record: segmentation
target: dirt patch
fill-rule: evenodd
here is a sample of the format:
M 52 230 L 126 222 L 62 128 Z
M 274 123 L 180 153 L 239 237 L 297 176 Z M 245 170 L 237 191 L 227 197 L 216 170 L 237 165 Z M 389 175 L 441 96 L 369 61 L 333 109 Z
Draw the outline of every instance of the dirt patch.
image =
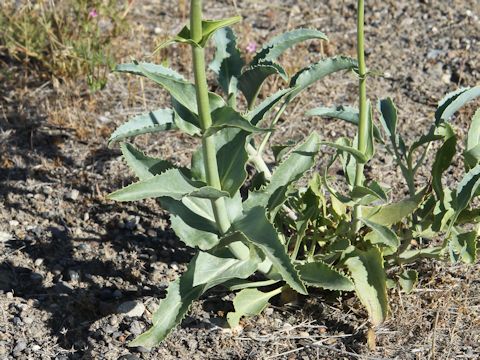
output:
M 146 327 L 159 298 L 163 297 L 167 282 L 177 277 L 193 254 L 171 233 L 167 218 L 154 200 L 118 204 L 105 200 L 105 195 L 133 179 L 122 160 L 118 149 L 106 149 L 106 137 L 131 114 L 167 105 L 164 92 L 135 78 L 111 75 L 106 89 L 91 96 L 82 84 L 60 84 L 34 76 L 20 65 L 3 61 L 0 83 L 0 309 L 0 358 L 43 359 L 328 359 L 352 358 L 443 359 L 480 357 L 480 265 L 470 267 L 433 262 L 419 264 L 420 284 L 411 295 L 391 293 L 391 317 L 379 331 L 376 351 L 367 350 L 365 313 L 355 298 L 339 298 L 321 291 L 288 306 L 277 303 L 262 315 L 242 323 L 242 330 L 234 333 L 226 329 L 224 314 L 231 309 L 231 295 L 218 288 L 197 302 L 189 315 L 162 345 L 152 350 L 127 348 L 126 343 Z M 383 72 L 383 76 L 370 79 L 367 87 L 372 101 L 389 94 L 400 110 L 400 128 L 408 140 L 429 128 L 437 101 L 447 92 L 461 86 L 472 86 L 480 82 L 480 6 L 477 0 L 447 1 L 369 1 L 367 11 L 367 61 L 369 68 Z M 286 54 L 281 60 L 290 73 L 323 55 L 355 54 L 355 5 L 353 1 L 225 1 L 208 1 L 208 17 L 242 14 L 244 27 L 237 26 L 242 49 L 251 41 L 259 42 L 285 30 L 300 27 L 316 27 L 330 36 L 330 44 L 307 43 Z M 355 78 L 347 75 L 326 78 L 286 112 L 272 142 L 304 138 L 314 127 L 324 139 L 353 134 L 354 129 L 341 124 L 303 116 L 306 110 L 319 105 L 356 103 Z M 145 59 L 157 41 L 181 28 L 185 14 L 181 5 L 141 1 L 129 16 L 133 25 L 121 49 L 127 58 Z M 172 133 L 167 136 L 141 138 L 136 141 L 140 148 L 184 164 L 197 143 L 184 135 Z M 400 198 L 405 187 L 382 148 L 369 175 L 393 186 Z M 169 55 L 172 65 L 181 72 L 189 68 L 190 58 L 187 50 L 176 46 L 155 56 L 157 62 Z M 465 109 L 453 120 L 459 132 L 465 135 L 473 106 Z M 119 306 L 133 300 L 132 313 Z M 271 90 L 281 84 L 279 79 L 269 82 Z M 456 172 L 452 172 L 448 181 L 456 181 Z

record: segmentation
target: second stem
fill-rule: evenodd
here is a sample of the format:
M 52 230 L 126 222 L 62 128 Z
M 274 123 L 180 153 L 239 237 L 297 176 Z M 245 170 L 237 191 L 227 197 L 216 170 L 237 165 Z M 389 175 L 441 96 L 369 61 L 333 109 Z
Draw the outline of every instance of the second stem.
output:
M 358 0 L 357 15 L 357 53 L 358 65 L 359 87 L 359 114 L 358 137 L 358 149 L 362 154 L 366 154 L 368 135 L 369 137 L 368 129 L 366 85 L 366 76 L 367 76 L 364 51 L 364 0 Z M 355 186 L 362 186 L 364 181 L 364 163 L 356 163 Z M 353 231 L 357 233 L 361 225 L 359 220 L 362 215 L 362 211 L 361 206 L 357 204 L 354 208 L 353 221 Z

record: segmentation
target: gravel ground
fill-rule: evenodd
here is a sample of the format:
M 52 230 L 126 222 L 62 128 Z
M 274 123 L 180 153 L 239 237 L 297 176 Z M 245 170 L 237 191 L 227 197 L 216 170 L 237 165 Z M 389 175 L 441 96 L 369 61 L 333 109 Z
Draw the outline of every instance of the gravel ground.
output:
M 142 84 L 137 79 L 111 75 L 107 88 L 91 97 L 83 85 L 42 80 L 20 66 L 2 61 L 10 75 L 0 71 L 0 359 L 356 359 L 471 359 L 480 358 L 480 266 L 453 265 L 434 261 L 417 264 L 421 279 L 417 289 L 408 295 L 391 291 L 391 316 L 378 332 L 377 349 L 367 349 L 365 313 L 355 298 L 338 298 L 333 293 L 317 292 L 290 305 L 279 299 L 260 316 L 246 321 L 234 332 L 227 329 L 224 316 L 232 307 L 230 294 L 216 288 L 196 303 L 188 317 L 157 349 L 127 348 L 126 343 L 145 329 L 167 283 L 182 272 L 194 252 L 180 243 L 168 226 L 168 218 L 153 200 L 118 204 L 105 200 L 105 195 L 132 180 L 117 149 L 106 149 L 106 137 L 131 114 L 165 105 L 165 94 L 148 83 Z M 368 89 L 372 101 L 389 94 L 400 108 L 400 128 L 409 138 L 420 134 L 430 126 L 436 103 L 447 92 L 461 86 L 472 86 L 480 83 L 480 3 L 476 0 L 371 1 L 367 4 L 367 60 L 369 67 L 384 74 L 369 80 Z M 268 1 L 207 1 L 209 18 L 241 13 L 245 21 L 238 29 L 242 49 L 251 41 L 259 42 L 285 30 L 303 26 L 319 28 L 330 36 L 329 44 L 307 43 L 286 54 L 281 60 L 290 73 L 323 55 L 355 55 L 355 1 L 272 0 Z M 321 105 L 356 103 L 354 77 L 346 75 L 325 79 L 287 112 L 272 140 L 301 139 L 314 128 L 326 139 L 353 133 L 353 127 L 303 116 L 305 110 Z M 132 26 L 118 50 L 122 57 L 145 58 L 156 42 L 179 29 L 185 20 L 183 6 L 151 0 L 140 2 L 129 16 Z M 136 142 L 140 147 L 185 164 L 196 142 L 180 133 L 169 137 L 143 137 Z M 368 174 L 390 184 L 400 198 L 405 187 L 386 153 L 381 149 Z M 156 57 L 170 56 L 173 67 L 188 74 L 189 54 L 180 47 L 173 47 Z M 466 133 L 468 120 L 477 102 L 453 119 L 460 133 Z M 449 175 L 448 182 L 457 180 L 456 167 Z M 276 79 L 267 88 L 282 85 Z

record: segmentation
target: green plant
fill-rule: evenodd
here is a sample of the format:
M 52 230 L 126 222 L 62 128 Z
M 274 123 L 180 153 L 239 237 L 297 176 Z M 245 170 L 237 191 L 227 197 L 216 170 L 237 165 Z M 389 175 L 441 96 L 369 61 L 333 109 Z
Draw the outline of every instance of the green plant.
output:
M 42 70 L 46 70 L 50 75 L 62 79 L 73 79 L 84 76 L 89 87 L 93 91 L 101 89 L 105 86 L 108 72 L 114 67 L 115 59 L 111 44 L 113 40 L 126 25 L 124 18 L 129 5 L 120 7 L 114 0 L 105 1 L 89 0 L 54 2 L 42 0 L 34 2 L 28 1 L 18 3 L 13 1 L 7 2 L 0 7 L 0 26 L 2 33 L 0 40 L 0 54 L 4 54 L 10 58 L 30 64 L 38 65 Z
M 471 169 L 456 191 L 443 192 L 439 199 L 438 181 L 420 190 L 411 187 L 412 196 L 397 203 L 387 203 L 388 190 L 375 181 L 366 182 L 362 167 L 374 156 L 374 142 L 384 143 L 381 132 L 374 124 L 373 109 L 367 100 L 365 83 L 368 76 L 363 53 L 363 1 L 359 0 L 358 35 L 358 61 L 345 57 L 326 58 L 300 71 L 291 78 L 289 86 L 276 92 L 259 103 L 257 97 L 264 81 L 273 74 L 287 79 L 287 73 L 276 60 L 285 50 L 301 41 L 312 39 L 326 40 L 326 36 L 317 30 L 299 29 L 277 36 L 262 47 L 246 66 L 236 46 L 236 38 L 229 26 L 239 21 L 238 17 L 213 21 L 202 21 L 201 0 L 191 0 L 190 25 L 165 44 L 182 43 L 191 45 L 195 83 L 191 83 L 174 71 L 155 64 L 135 62 L 117 66 L 117 71 L 144 76 L 168 90 L 172 98 L 172 109 L 162 109 L 139 115 L 118 128 L 111 136 L 109 143 L 120 142 L 124 158 L 140 180 L 109 195 L 110 199 L 124 202 L 156 197 L 170 214 L 171 226 L 181 240 L 198 251 L 181 277 L 171 283 L 152 320 L 152 328 L 134 340 L 130 345 L 150 347 L 158 344 L 185 315 L 192 302 L 213 286 L 222 285 L 237 293 L 233 303 L 235 310 L 227 315 L 228 324 L 235 327 L 241 317 L 258 314 L 265 308 L 272 297 L 288 289 L 307 295 L 307 286 L 356 293 L 368 312 L 373 325 L 381 324 L 388 312 L 387 293 L 388 278 L 398 275 L 400 284 L 408 290 L 416 281 L 416 273 L 403 266 L 419 258 L 438 256 L 449 246 L 452 257 L 474 262 L 476 233 L 461 231 L 460 226 L 468 217 L 477 219 L 477 210 L 465 210 L 479 183 L 480 166 L 470 162 Z M 273 172 L 262 158 L 271 133 L 285 109 L 293 99 L 319 79 L 338 71 L 354 71 L 359 77 L 360 111 L 350 107 L 318 108 L 309 113 L 342 119 L 359 125 L 359 134 L 355 139 L 341 138 L 333 142 L 324 142 L 313 132 L 304 142 L 294 146 L 273 148 L 279 161 Z M 413 177 L 418 167 L 408 166 L 408 154 L 433 141 L 443 140 L 444 144 L 437 154 L 434 173 L 441 174 L 449 163 L 444 154 L 451 150 L 448 140 L 453 136 L 452 127 L 444 121 L 467 99 L 478 94 L 477 88 L 452 94 L 440 105 L 436 123 L 430 132 L 408 148 L 396 131 L 396 111 L 390 99 L 380 101 L 381 122 L 391 142 L 391 148 L 406 177 Z M 149 157 L 125 141 L 130 137 L 174 129 L 201 138 L 201 144 L 192 157 L 190 168 L 181 168 L 166 160 Z M 321 145 L 332 146 L 336 151 L 324 172 L 313 176 L 307 188 L 295 188 L 295 183 L 313 166 Z M 213 36 L 217 51 L 209 68 L 215 72 L 224 97 L 208 91 L 205 69 L 205 46 Z M 328 169 L 337 160 L 341 161 L 349 188 L 349 194 L 342 194 L 329 185 Z M 443 232 L 446 228 L 445 244 L 431 248 L 430 231 Z M 472 132 L 468 153 L 474 160 L 479 139 L 476 129 Z M 241 112 L 237 102 L 241 91 L 248 108 Z M 447 214 L 440 228 L 434 224 L 442 210 Z M 246 170 L 248 163 L 258 170 L 251 180 Z M 418 250 L 412 247 L 413 238 L 426 245 Z M 253 135 L 261 138 L 257 147 Z M 261 279 L 251 280 L 256 272 Z
M 391 98 L 380 99 L 377 108 L 387 143 L 374 123 L 374 112 L 366 96 L 365 82 L 369 75 L 364 62 L 363 34 L 364 0 L 358 0 L 358 42 L 359 110 L 345 105 L 331 108 L 321 107 L 310 110 L 307 114 L 343 120 L 358 125 L 358 133 L 355 139 L 339 138 L 331 145 L 337 148 L 323 174 L 316 174 L 307 188 L 298 192 L 295 199 L 288 204 L 299 216 L 298 221 L 290 222 L 289 226 L 297 231 L 294 256 L 302 249 L 303 262 L 298 268 L 304 280 L 310 285 L 332 290 L 354 291 L 368 311 L 371 323 L 376 326 L 384 321 L 388 312 L 387 288 L 398 285 L 405 291 L 410 292 L 418 278 L 417 271 L 408 266 L 423 258 L 441 259 L 448 255 L 453 262 L 460 260 L 471 265 L 476 261 L 480 214 L 480 209 L 472 208 L 471 200 L 480 193 L 480 169 L 479 136 L 480 108 L 473 117 L 468 136 L 467 145 L 463 155 L 466 173 L 455 188 L 448 188 L 442 181 L 442 175 L 450 166 L 456 152 L 457 136 L 452 125 L 447 121 L 467 102 L 480 96 L 480 87 L 464 88 L 449 94 L 439 103 L 434 122 L 428 133 L 408 144 L 397 131 L 397 110 Z M 388 188 L 375 181 L 366 181 L 363 174 L 363 166 L 374 156 L 374 142 L 382 144 L 395 160 L 396 165 L 400 168 L 409 190 L 409 197 L 394 203 L 388 202 Z M 429 183 L 419 190 L 415 184 L 416 174 L 421 167 L 426 165 L 426 160 L 434 142 L 441 142 L 441 146 L 435 152 Z M 329 185 L 328 169 L 336 160 L 340 161 L 348 188 L 348 194 L 343 194 Z

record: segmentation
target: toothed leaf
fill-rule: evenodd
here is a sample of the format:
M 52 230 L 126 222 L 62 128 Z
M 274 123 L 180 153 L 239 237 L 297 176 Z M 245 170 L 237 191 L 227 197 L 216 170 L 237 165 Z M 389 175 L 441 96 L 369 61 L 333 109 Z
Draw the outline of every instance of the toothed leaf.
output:
M 127 345 L 133 347 L 142 346 L 146 348 L 150 348 L 157 345 L 168 336 L 174 327 L 180 323 L 185 316 L 192 303 L 202 295 L 207 290 L 223 282 L 228 280 L 223 273 L 221 278 L 212 278 L 210 282 L 203 285 L 193 286 L 196 268 L 198 265 L 199 255 L 196 255 L 189 264 L 186 272 L 182 274 L 179 278 L 169 284 L 166 297 L 160 301 L 159 305 L 153 316 L 152 321 L 153 325 L 150 329 L 139 336 Z M 238 274 L 232 274 L 231 279 L 236 278 Z
M 389 226 L 400 222 L 414 212 L 422 202 L 425 194 L 425 190 L 422 190 L 414 196 L 395 203 L 385 205 L 369 207 L 369 206 L 362 207 L 362 214 L 364 218 L 372 222 L 385 226 Z
M 324 59 L 308 67 L 301 70 L 294 75 L 290 83 L 290 87 L 294 89 L 289 96 L 290 101 L 302 91 L 310 86 L 317 81 L 335 72 L 345 70 L 352 70 L 358 67 L 357 61 L 351 58 L 341 56 Z
M 164 172 L 167 170 L 176 167 L 168 161 L 160 159 L 149 157 L 129 143 L 122 143 L 121 148 L 124 158 L 129 166 L 134 172 L 137 177 L 141 180 L 147 179 Z
M 391 98 L 387 98 L 385 99 L 381 99 L 378 103 L 378 109 L 381 115 L 380 117 L 380 121 L 387 135 L 391 140 L 393 144 L 396 144 L 396 137 L 397 115 L 397 109 Z
M 274 61 L 289 48 L 303 41 L 315 39 L 328 40 L 327 36 L 323 33 L 314 29 L 295 29 L 276 36 L 266 43 L 262 47 L 257 53 L 250 64 L 250 66 L 265 62 L 266 61 Z
M 384 322 L 388 312 L 388 305 L 386 287 L 386 276 L 383 264 L 383 258 L 381 252 L 375 247 L 371 247 L 367 250 L 363 251 L 356 249 L 345 262 L 353 280 L 356 293 L 361 302 L 365 307 L 369 315 L 371 323 L 375 326 Z
M 202 250 L 208 250 L 219 244 L 219 239 L 217 227 L 215 222 L 211 205 L 211 200 L 185 197 L 180 201 L 165 197 L 160 199 L 161 206 L 169 212 L 171 226 L 178 238 L 188 246 L 194 248 L 198 248 Z
M 408 294 L 412 291 L 418 281 L 418 272 L 414 270 L 406 270 L 400 274 L 398 279 L 398 283 L 399 283 L 403 291 Z
M 155 52 L 165 47 L 175 43 L 180 43 L 187 44 L 191 45 L 195 47 L 205 47 L 208 41 L 214 34 L 218 30 L 229 26 L 241 21 L 241 17 L 239 16 L 232 17 L 218 20 L 201 20 L 202 32 L 202 36 L 199 42 L 194 41 L 191 36 L 191 32 L 188 26 L 184 26 L 176 36 L 161 43 L 155 50 Z
M 199 253 L 193 281 L 193 286 L 196 286 L 204 284 L 219 284 L 233 278 L 246 279 L 256 271 L 261 260 L 253 249 L 251 249 L 249 257 L 244 260 L 240 260 L 230 257 L 220 257 L 204 252 Z
M 169 284 L 166 297 L 160 301 L 159 306 L 155 312 L 153 318 L 153 326 L 147 331 L 143 333 L 128 344 L 131 347 L 142 346 L 146 348 L 151 348 L 157 345 L 168 336 L 174 327 L 180 323 L 185 316 L 193 301 L 199 298 L 208 288 L 207 284 L 194 287 L 193 281 L 197 256 L 190 263 L 186 272 L 177 279 Z
M 439 200 L 443 201 L 444 195 L 444 191 L 442 183 L 442 175 L 450 166 L 452 162 L 454 156 L 456 152 L 456 137 L 452 136 L 445 141 L 437 152 L 435 158 L 432 169 L 432 185 L 435 192 Z
M 359 109 L 348 106 L 338 106 L 334 107 L 320 107 L 312 109 L 306 112 L 306 116 L 318 116 L 337 119 L 345 121 L 352 124 L 358 125 L 359 121 L 358 110 Z M 373 124 L 373 134 L 376 140 L 383 142 L 383 140 L 379 130 L 377 126 Z
M 184 174 L 178 169 L 170 169 L 159 175 L 139 181 L 112 193 L 108 195 L 108 199 L 119 201 L 133 201 L 147 198 L 168 197 L 178 200 L 187 195 L 196 196 L 196 197 L 213 199 L 229 195 L 227 193 L 208 186 L 200 187 L 196 187 L 192 181 L 186 178 Z
M 218 76 L 218 81 L 224 92 L 230 96 L 236 96 L 238 79 L 244 66 L 244 62 L 237 47 L 236 38 L 235 34 L 231 28 L 226 27 L 217 31 L 214 35 L 214 39 L 216 46 L 216 50 L 214 59 L 209 66 Z
M 266 114 L 292 91 L 292 89 L 283 89 L 276 92 L 272 95 L 263 101 L 251 111 L 246 114 L 246 118 L 249 119 L 252 125 L 256 125 L 263 120 Z
M 248 160 L 248 154 L 245 148 L 247 139 L 248 133 L 235 128 L 224 128 L 217 132 L 213 135 L 216 149 L 216 154 L 222 190 L 227 191 L 232 196 L 238 191 L 244 182 L 248 175 L 246 168 L 246 164 Z M 195 177 L 199 180 L 206 181 L 202 144 L 194 153 L 192 157 L 192 171 Z
M 458 234 L 453 234 L 452 238 L 449 243 L 451 260 L 456 261 L 460 258 L 464 263 L 469 264 L 475 264 L 477 257 L 477 248 L 478 236 L 476 231 L 467 232 Z
M 455 211 L 455 220 L 463 210 L 467 207 L 471 200 L 474 196 L 480 184 L 480 164 L 478 164 L 468 172 L 460 182 L 457 186 L 456 193 L 453 203 L 453 207 Z
M 238 327 L 241 316 L 252 316 L 259 315 L 269 304 L 269 300 L 274 296 L 278 294 L 277 290 L 265 293 L 260 291 L 256 289 L 245 289 L 237 293 L 233 301 L 235 311 L 227 313 L 227 320 L 231 328 Z
M 229 106 L 226 106 L 215 110 L 212 113 L 212 124 L 209 128 L 204 135 L 209 136 L 225 128 L 235 128 L 243 130 L 251 133 L 256 132 L 267 132 L 272 130 L 259 128 L 253 125 L 239 113 Z
M 365 236 L 365 239 L 370 241 L 372 244 L 381 245 L 386 247 L 385 254 L 388 255 L 395 253 L 400 244 L 400 242 L 397 236 L 391 229 L 386 226 L 381 225 L 373 222 L 366 219 L 361 219 L 362 222 L 373 231 Z
M 296 266 L 303 281 L 309 286 L 317 287 L 334 291 L 353 291 L 354 287 L 352 281 L 346 276 L 323 262 L 317 260 L 317 261 Z
M 453 115 L 457 111 L 464 105 L 468 102 L 480 96 L 480 86 L 470 88 L 462 88 L 448 94 L 443 98 L 439 104 L 435 114 L 435 118 L 436 120 L 435 125 L 438 126 L 441 122 L 448 121 Z
M 144 134 L 176 129 L 173 111 L 169 109 L 162 109 L 154 111 L 135 116 L 127 122 L 118 127 L 111 135 L 108 141 L 108 145 L 110 148 L 113 143 L 132 137 Z
M 194 114 L 197 114 L 197 105 L 195 85 L 187 81 L 177 73 L 172 70 L 156 64 L 134 62 L 134 63 L 118 65 L 115 71 L 122 72 L 126 72 L 144 76 L 165 88 L 173 98 Z M 209 97 L 210 103 L 215 103 L 216 105 L 219 103 L 224 103 L 223 99 L 219 96 L 213 93 L 209 93 Z M 219 106 L 211 106 L 214 108 Z
M 248 68 L 247 70 L 243 72 L 239 78 L 238 87 L 241 90 L 245 97 L 249 108 L 253 106 L 259 92 L 264 81 L 271 75 L 278 74 L 286 81 L 288 80 L 288 76 L 286 72 L 282 66 L 276 63 L 268 61 L 269 62 L 263 62 Z
M 305 286 L 301 280 L 298 273 L 286 252 L 285 246 L 282 244 L 274 227 L 267 219 L 266 214 L 266 208 L 258 206 L 245 211 L 244 216 L 236 220 L 232 226 L 232 231 L 238 231 L 240 235 L 244 237 L 246 241 L 250 242 L 260 249 L 272 263 L 274 268 L 281 276 L 284 281 L 293 289 L 302 294 L 307 294 Z
M 480 161 L 480 107 L 475 113 L 472 119 L 468 134 L 467 141 L 467 147 L 463 154 L 466 166 L 468 170 L 476 166 Z
M 439 259 L 442 255 L 443 246 L 438 246 L 436 247 L 425 248 L 421 249 L 407 250 L 403 252 L 399 255 L 398 259 L 401 264 L 405 264 L 412 263 L 422 258 L 430 258 Z
M 268 207 L 269 211 L 273 212 L 286 201 L 286 193 L 290 184 L 296 181 L 308 170 L 314 165 L 314 161 L 319 149 L 319 137 L 314 131 L 304 143 L 295 148 L 283 163 L 281 163 L 273 173 L 269 183 L 263 190 L 249 193 L 249 197 L 244 203 L 244 208 L 249 209 L 258 206 Z
M 469 130 L 467 138 L 467 150 L 469 150 L 475 147 L 480 144 L 480 108 L 478 109 L 477 109 L 472 119 Z
M 365 163 L 369 160 L 368 159 L 365 154 L 364 154 L 357 149 L 353 147 L 347 146 L 337 142 L 330 142 L 322 141 L 321 144 L 324 145 L 346 152 L 353 156 L 359 163 Z

